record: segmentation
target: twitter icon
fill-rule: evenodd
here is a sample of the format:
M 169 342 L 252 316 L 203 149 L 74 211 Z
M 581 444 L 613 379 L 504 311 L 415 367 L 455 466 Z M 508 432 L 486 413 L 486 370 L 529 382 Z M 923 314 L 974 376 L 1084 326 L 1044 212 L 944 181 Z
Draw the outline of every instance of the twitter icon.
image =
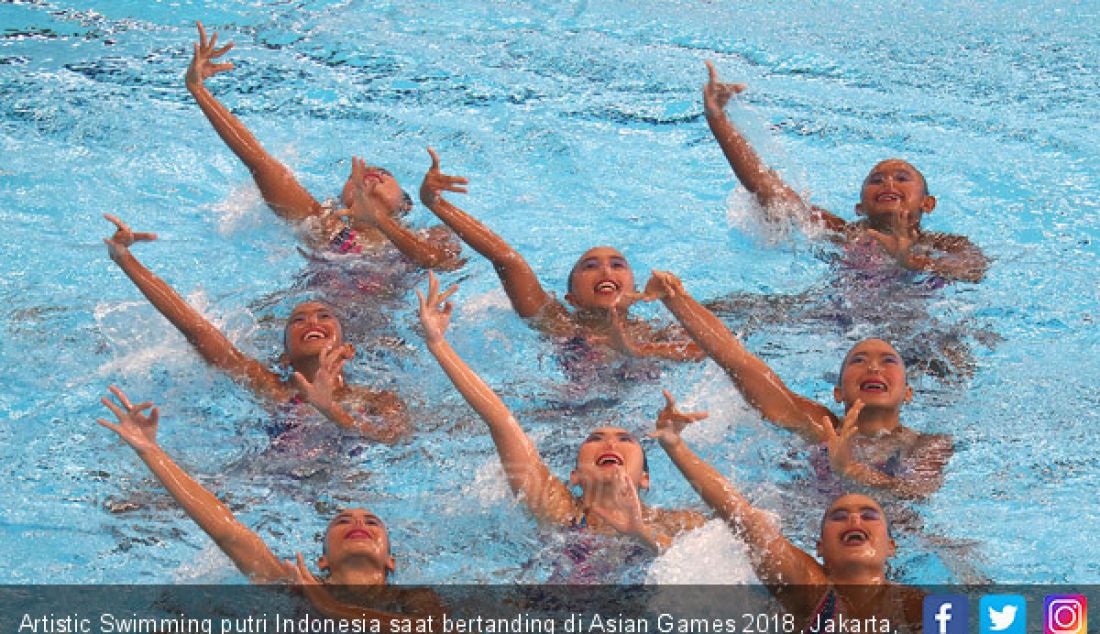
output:
M 1026 634 L 1026 599 L 1020 595 L 986 595 L 981 598 L 979 603 L 980 625 L 979 634 Z

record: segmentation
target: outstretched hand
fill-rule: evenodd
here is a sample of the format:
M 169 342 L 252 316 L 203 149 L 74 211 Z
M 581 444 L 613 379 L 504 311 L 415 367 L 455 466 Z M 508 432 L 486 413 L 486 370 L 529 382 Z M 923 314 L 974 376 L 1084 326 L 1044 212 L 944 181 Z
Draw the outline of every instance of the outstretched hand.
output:
M 104 218 L 115 225 L 116 229 L 115 233 L 109 238 L 105 238 L 104 241 L 108 248 L 108 253 L 112 259 L 116 259 L 120 256 L 128 252 L 128 248 L 136 242 L 141 241 L 152 241 L 157 239 L 156 233 L 138 232 L 134 232 L 122 221 L 118 217 L 108 214 L 104 214 Z
M 912 247 L 919 238 L 919 231 L 916 225 L 910 225 L 912 214 L 909 210 L 903 210 L 895 216 L 892 231 L 889 235 L 873 229 L 867 229 L 867 233 L 875 239 L 891 257 L 895 259 L 901 267 L 908 269 L 914 268 L 912 261 Z
M 113 412 L 118 419 L 118 423 L 114 424 L 104 419 L 97 419 L 98 424 L 116 433 L 137 452 L 157 447 L 156 437 L 159 418 L 159 410 L 149 401 L 134 406 L 120 389 L 112 385 L 108 390 L 117 398 L 119 405 L 105 397 L 101 399 L 102 404 Z M 152 408 L 148 415 L 141 413 L 148 408 Z
M 648 436 L 656 439 L 664 445 L 674 444 L 681 441 L 680 435 L 687 425 L 707 418 L 709 414 L 705 412 L 682 412 L 677 409 L 675 401 L 670 393 L 666 389 L 662 393 L 666 401 L 665 406 L 658 412 L 656 422 L 656 430 Z
M 857 421 L 864 406 L 864 401 L 857 399 L 845 414 L 839 433 L 835 429 L 831 421 L 828 417 L 823 418 L 821 425 L 821 434 L 826 444 L 831 468 L 839 476 L 845 476 L 853 465 L 852 456 L 852 439 L 858 431 Z
M 419 304 L 419 318 L 425 332 L 425 338 L 429 343 L 443 340 L 453 311 L 453 305 L 448 299 L 459 289 L 456 284 L 441 293 L 438 278 L 429 270 L 429 283 L 427 297 L 418 288 L 417 293 Z
M 319 359 L 319 367 L 311 382 L 304 377 L 300 372 L 294 372 L 291 379 L 295 386 L 300 392 L 304 399 L 326 415 L 331 412 L 335 404 L 335 392 L 344 386 L 343 365 L 354 356 L 354 348 L 348 344 L 338 346 L 330 346 L 321 352 Z
M 705 63 L 708 70 L 709 78 L 703 89 L 704 109 L 707 114 L 717 114 L 722 112 L 732 96 L 745 90 L 748 86 L 742 83 L 721 83 L 716 70 L 712 61 L 706 60 Z
M 421 201 L 425 206 L 430 208 L 439 201 L 441 192 L 448 191 L 459 193 L 467 193 L 467 188 L 463 186 L 469 183 L 467 178 L 447 175 L 441 172 L 438 154 L 429 146 L 427 151 L 432 159 L 432 163 L 421 184 L 419 193 Z
M 219 73 L 231 70 L 234 66 L 231 62 L 215 63 L 215 60 L 223 55 L 233 48 L 233 43 L 227 44 L 220 49 L 216 47 L 218 34 L 214 33 L 208 42 L 202 22 L 196 22 L 199 34 L 199 41 L 195 43 L 193 57 L 187 70 L 185 82 L 189 85 L 195 85 L 202 84 L 206 79 Z

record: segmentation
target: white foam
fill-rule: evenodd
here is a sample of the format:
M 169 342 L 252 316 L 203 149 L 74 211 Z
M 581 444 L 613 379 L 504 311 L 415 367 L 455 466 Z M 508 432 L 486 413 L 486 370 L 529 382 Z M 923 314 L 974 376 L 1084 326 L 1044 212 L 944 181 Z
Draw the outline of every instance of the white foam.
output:
M 172 572 L 173 584 L 202 584 L 221 583 L 227 581 L 236 573 L 236 567 L 217 545 L 211 541 L 195 556 L 188 562 L 183 563 Z
M 746 545 L 734 535 L 724 521 L 715 519 L 692 531 L 687 532 L 678 537 L 670 548 L 655 560 L 647 571 L 646 584 L 696 584 L 700 585 L 715 584 L 754 584 L 759 583 L 751 566 Z
M 123 374 L 128 375 L 143 374 L 155 367 L 181 367 L 195 364 L 198 355 L 182 334 L 146 301 L 134 301 L 121 303 L 97 303 L 93 313 L 99 332 L 108 340 L 108 345 L 116 356 L 99 366 L 96 371 L 97 375 Z M 238 346 L 238 341 L 248 340 L 258 326 L 254 317 L 250 312 L 242 308 L 222 316 L 210 314 L 208 298 L 202 289 L 197 289 L 186 297 L 186 301 L 227 337 L 234 346 Z
M 204 207 L 217 213 L 219 219 L 216 230 L 222 235 L 229 236 L 257 229 L 269 221 L 268 212 L 258 188 L 250 179 L 235 188 L 221 201 Z

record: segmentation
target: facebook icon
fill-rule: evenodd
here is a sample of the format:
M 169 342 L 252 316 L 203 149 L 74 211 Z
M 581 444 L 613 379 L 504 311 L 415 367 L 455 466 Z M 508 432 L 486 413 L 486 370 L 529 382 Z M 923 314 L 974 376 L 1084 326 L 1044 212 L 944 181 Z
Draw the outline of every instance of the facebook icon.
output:
M 923 620 L 924 634 L 968 634 L 968 597 L 961 595 L 931 595 L 925 597 L 923 604 Z

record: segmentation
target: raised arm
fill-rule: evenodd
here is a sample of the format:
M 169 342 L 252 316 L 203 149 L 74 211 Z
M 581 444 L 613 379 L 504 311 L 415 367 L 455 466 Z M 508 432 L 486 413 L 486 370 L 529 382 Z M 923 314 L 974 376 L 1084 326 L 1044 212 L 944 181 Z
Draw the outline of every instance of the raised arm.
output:
M 159 411 L 153 407 L 147 416 L 141 412 L 152 407 L 151 401 L 133 406 L 124 393 L 112 385 L 110 390 L 118 400 L 119 405 L 105 397 L 101 402 L 116 415 L 118 423 L 114 424 L 102 419 L 96 420 L 100 425 L 118 434 L 135 452 L 184 510 L 213 540 L 247 577 L 254 583 L 273 583 L 290 578 L 280 561 L 258 535 L 239 522 L 226 505 L 192 478 L 170 458 L 157 443 L 156 439 Z
M 776 523 L 769 514 L 753 507 L 737 489 L 712 466 L 703 460 L 686 445 L 680 435 L 686 425 L 700 418 L 676 411 L 674 399 L 665 391 L 666 405 L 658 414 L 654 436 L 677 467 L 703 499 L 749 546 L 751 562 L 760 581 L 766 585 L 819 585 L 826 582 L 824 570 L 819 563 L 784 537 Z
M 496 393 L 457 355 L 444 336 L 454 306 L 446 300 L 457 290 L 457 285 L 440 294 L 438 280 L 429 272 L 429 285 L 427 297 L 418 290 L 420 319 L 428 348 L 444 371 L 467 402 L 479 415 L 488 427 L 512 491 L 521 498 L 535 517 L 543 522 L 566 524 L 572 518 L 574 506 L 573 499 L 565 484 L 551 474 L 534 445 Z
M 523 318 L 537 317 L 547 306 L 558 303 L 543 288 L 530 266 L 508 243 L 477 220 L 441 196 L 442 191 L 464 192 L 467 179 L 448 176 L 440 172 L 438 154 L 431 148 L 427 148 L 433 162 L 420 187 L 420 200 L 468 245 L 491 262 L 516 312 Z
M 265 201 L 277 215 L 287 220 L 297 221 L 323 212 L 322 206 L 297 180 L 289 169 L 270 155 L 240 120 L 236 117 L 208 91 L 204 83 L 208 77 L 233 69 L 233 63 L 214 62 L 234 46 L 231 42 L 220 49 L 216 47 L 217 37 L 216 32 L 208 42 L 202 22 L 197 22 L 199 40 L 194 46 L 194 54 L 186 73 L 185 84 L 206 117 L 224 142 L 248 168 Z
M 462 265 L 457 245 L 445 240 L 435 239 L 430 235 L 423 235 L 413 231 L 397 220 L 375 193 L 379 180 L 367 176 L 366 162 L 354 156 L 352 162 L 353 203 L 350 212 L 351 218 L 356 221 L 366 222 L 386 236 L 403 255 L 421 267 L 439 270 L 453 270 Z M 449 191 L 466 191 L 453 185 L 448 187 Z M 466 179 L 453 179 L 464 183 Z
M 129 247 L 136 241 L 147 241 L 155 239 L 155 234 L 133 233 L 120 219 L 106 214 L 106 219 L 115 224 L 117 229 L 113 236 L 104 240 L 111 258 L 131 280 L 156 309 L 176 327 L 207 362 L 257 392 L 269 397 L 279 397 L 280 383 L 279 378 L 257 361 L 237 350 L 228 339 L 191 306 L 162 279 L 151 272 L 131 254 Z
M 648 299 L 661 299 L 696 343 L 729 375 L 746 400 L 766 418 L 776 424 L 794 431 L 815 442 L 822 441 L 817 423 L 823 416 L 832 416 L 831 412 L 823 405 L 793 393 L 763 361 L 745 349 L 729 329 L 712 313 L 700 304 L 685 291 L 680 280 L 670 273 L 655 271 L 647 284 L 644 296 Z
M 834 231 L 842 231 L 847 223 L 838 217 L 805 201 L 771 169 L 766 166 L 744 136 L 729 120 L 725 108 L 732 96 L 746 90 L 746 84 L 721 83 L 713 63 L 708 60 L 706 64 L 710 78 L 703 89 L 704 114 L 711 131 L 738 179 L 746 189 L 755 195 L 767 213 L 779 209 L 786 213 L 795 209 L 806 209 L 811 219 Z

